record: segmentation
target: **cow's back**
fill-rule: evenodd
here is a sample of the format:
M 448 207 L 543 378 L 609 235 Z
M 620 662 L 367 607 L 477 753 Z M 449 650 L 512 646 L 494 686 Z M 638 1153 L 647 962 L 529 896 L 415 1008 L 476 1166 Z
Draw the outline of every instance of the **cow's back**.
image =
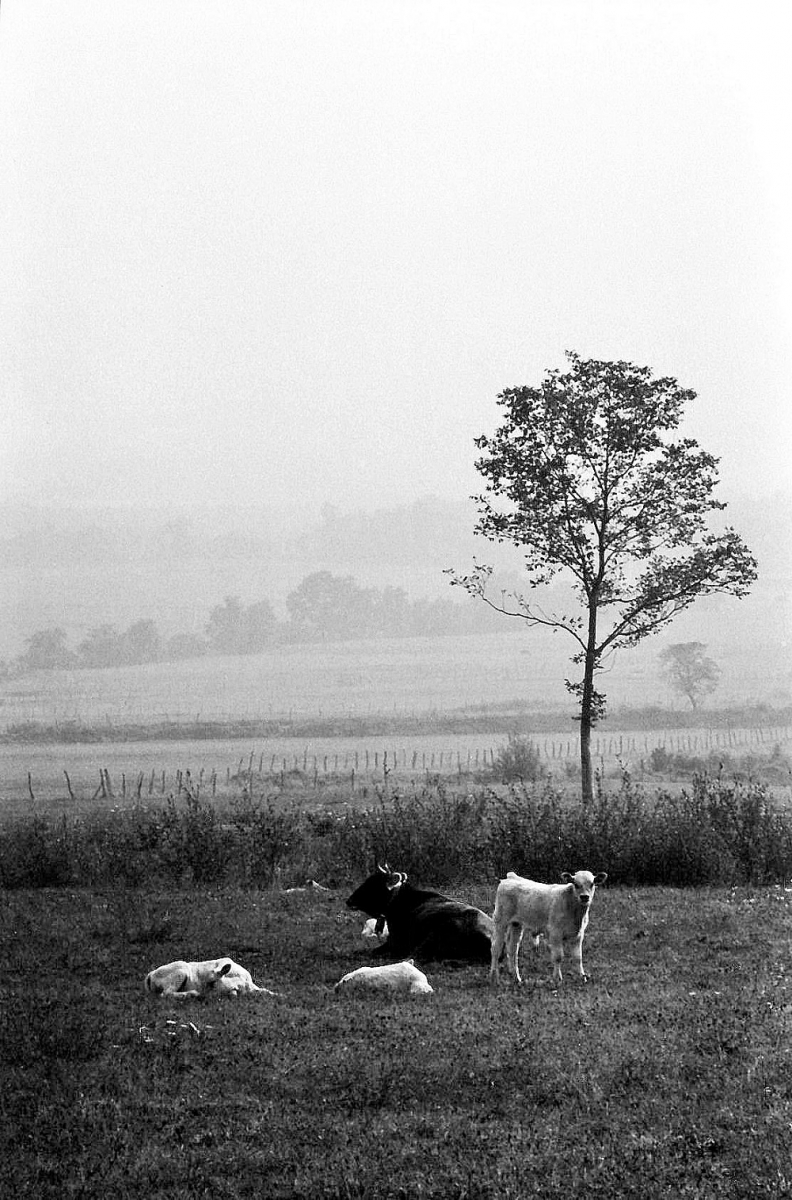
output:
M 388 945 L 396 952 L 415 953 L 423 959 L 453 958 L 489 961 L 494 926 L 491 918 L 481 910 L 438 892 L 417 888 L 406 882 L 387 910 L 389 933 Z

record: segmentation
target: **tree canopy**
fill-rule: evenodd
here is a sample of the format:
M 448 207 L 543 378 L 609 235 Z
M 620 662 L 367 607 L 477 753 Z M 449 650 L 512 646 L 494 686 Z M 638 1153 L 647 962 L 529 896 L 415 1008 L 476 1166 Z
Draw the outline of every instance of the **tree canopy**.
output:
M 693 709 L 697 708 L 704 697 L 712 693 L 717 686 L 721 672 L 716 662 L 705 654 L 707 646 L 699 642 L 675 643 L 665 648 L 659 656 L 663 672 L 673 688 L 688 699 Z
M 714 497 L 718 462 L 692 439 L 674 436 L 694 392 L 680 387 L 674 378 L 653 378 L 650 369 L 625 362 L 590 361 L 568 351 L 569 371 L 550 370 L 540 385 L 509 388 L 497 397 L 505 418 L 493 436 L 481 435 L 474 444 L 484 453 L 474 464 L 486 481 L 486 492 L 475 498 L 479 508 L 477 531 L 493 541 L 514 543 L 524 556 L 528 594 L 513 593 L 495 600 L 486 593 L 491 569 L 476 562 L 472 573 L 451 579 L 505 614 L 567 632 L 578 645 L 572 660 L 583 665 L 583 679 L 566 684 L 580 701 L 583 794 L 591 795 L 590 728 L 604 713 L 605 697 L 594 688 L 594 678 L 608 655 L 662 629 L 700 596 L 721 592 L 744 597 L 756 577 L 756 561 L 733 528 L 711 532 L 707 518 L 727 505 Z M 544 611 L 535 592 L 562 572 L 571 583 L 579 609 L 571 612 Z

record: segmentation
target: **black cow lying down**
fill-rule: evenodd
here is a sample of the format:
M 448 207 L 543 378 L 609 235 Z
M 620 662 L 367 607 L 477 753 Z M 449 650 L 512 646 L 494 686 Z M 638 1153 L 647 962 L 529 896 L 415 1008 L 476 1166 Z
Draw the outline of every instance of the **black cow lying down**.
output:
M 384 944 L 373 951 L 371 955 L 391 957 L 414 957 L 421 960 L 456 959 L 490 962 L 493 921 L 482 910 L 455 900 L 439 892 L 417 887 L 408 882 L 405 874 L 378 864 L 375 870 L 347 900 L 347 906 L 373 917 L 385 917 L 388 929 L 388 938 Z

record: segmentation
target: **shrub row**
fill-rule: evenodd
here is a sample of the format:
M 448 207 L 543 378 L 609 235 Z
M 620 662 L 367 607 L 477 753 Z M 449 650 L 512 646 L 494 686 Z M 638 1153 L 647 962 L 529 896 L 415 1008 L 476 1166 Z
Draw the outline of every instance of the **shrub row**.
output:
M 331 886 L 347 885 L 371 869 L 376 858 L 425 882 L 448 886 L 461 881 L 494 881 L 510 870 L 541 879 L 555 879 L 563 870 L 606 869 L 615 883 L 630 885 L 691 885 L 784 882 L 792 870 L 792 817 L 776 809 L 763 783 L 699 775 L 678 797 L 662 791 L 649 798 L 626 777 L 617 792 L 600 791 L 593 804 L 583 805 L 552 784 L 459 792 L 437 783 L 384 797 L 363 811 L 349 807 L 308 810 L 276 804 L 276 797 L 255 799 L 245 794 L 226 812 L 189 793 L 160 807 L 82 818 L 34 816 L 8 827 L 0 840 L 0 885 L 6 888 L 48 886 L 140 885 L 156 882 L 253 886 L 288 885 L 313 877 Z

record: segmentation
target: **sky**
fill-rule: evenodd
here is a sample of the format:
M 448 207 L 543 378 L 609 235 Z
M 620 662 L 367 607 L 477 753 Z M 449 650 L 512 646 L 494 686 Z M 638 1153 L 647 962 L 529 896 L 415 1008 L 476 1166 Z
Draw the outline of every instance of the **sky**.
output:
M 790 19 L 786 2 L 508 2 L 204 0 L 1 0 L 0 34 L 0 503 L 55 508 L 269 505 L 297 510 L 376 508 L 430 495 L 460 499 L 479 489 L 473 439 L 498 425 L 497 393 L 564 365 L 564 352 L 637 362 L 698 392 L 683 430 L 720 458 L 721 491 L 763 495 L 788 488 L 792 427 L 787 382 L 792 350 L 791 120 Z

